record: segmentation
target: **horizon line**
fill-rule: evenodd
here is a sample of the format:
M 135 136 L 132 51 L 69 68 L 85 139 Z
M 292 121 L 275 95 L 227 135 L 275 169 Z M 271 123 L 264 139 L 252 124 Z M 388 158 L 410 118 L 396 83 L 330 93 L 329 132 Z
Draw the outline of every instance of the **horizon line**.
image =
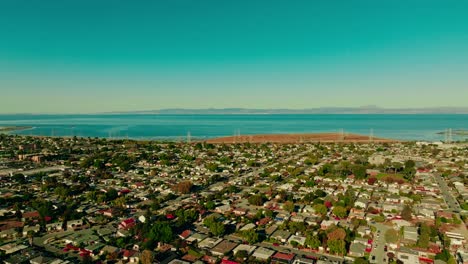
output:
M 255 108 L 233 107 L 217 108 L 213 107 L 207 108 L 183 108 L 179 107 L 144 110 L 127 110 L 123 111 L 119 110 L 112 111 L 92 112 L 40 112 L 34 113 L 30 112 L 6 113 L 0 113 L 0 115 L 74 115 L 123 114 L 156 114 L 163 115 L 178 114 L 169 112 L 173 111 L 186 112 L 192 112 L 213 111 L 209 114 L 268 114 L 272 115 L 277 114 L 288 114 L 281 111 L 297 114 L 468 114 L 468 106 L 445 106 L 423 107 L 383 107 L 370 105 L 370 106 L 347 107 L 345 106 L 330 106 L 307 108 Z M 243 111 L 245 112 L 231 113 L 227 112 L 223 113 L 214 113 L 217 111 Z M 323 111 L 325 112 L 308 113 L 305 111 Z M 413 111 L 422 111 L 417 113 Z M 199 113 L 190 113 L 193 114 L 201 114 Z M 385 112 L 387 111 L 394 111 L 392 112 Z

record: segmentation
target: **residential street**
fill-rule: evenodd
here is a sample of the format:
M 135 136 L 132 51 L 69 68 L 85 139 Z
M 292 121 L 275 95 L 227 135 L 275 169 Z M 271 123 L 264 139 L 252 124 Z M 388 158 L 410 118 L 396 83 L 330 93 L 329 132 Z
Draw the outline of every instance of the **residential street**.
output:
M 439 186 L 441 190 L 442 196 L 443 194 L 444 199 L 449 207 L 449 209 L 453 211 L 454 212 L 458 213 L 461 211 L 461 207 L 457 201 L 453 196 L 450 191 L 450 189 L 447 185 L 445 181 L 440 175 L 441 174 L 434 174 L 434 177 Z
M 385 250 L 384 249 L 386 242 L 385 235 L 386 231 L 390 229 L 390 227 L 383 224 L 377 223 L 375 224 L 370 224 L 376 228 L 378 233 L 379 233 L 379 237 L 375 237 L 373 242 L 372 249 L 369 259 L 371 263 L 386 263 L 388 262 L 383 260 L 387 258 Z M 376 244 L 378 246 L 375 248 Z M 372 258 L 375 257 L 375 259 Z

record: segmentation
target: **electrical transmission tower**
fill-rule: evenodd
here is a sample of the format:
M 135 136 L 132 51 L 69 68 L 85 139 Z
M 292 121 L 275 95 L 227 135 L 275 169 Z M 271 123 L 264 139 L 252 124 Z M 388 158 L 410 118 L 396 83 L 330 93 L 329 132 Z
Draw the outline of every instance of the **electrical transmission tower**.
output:
M 345 137 L 344 133 L 344 129 L 342 127 L 339 132 L 339 140 L 342 141 L 343 141 Z
M 452 130 L 453 129 L 450 128 L 446 129 L 444 135 L 445 133 L 445 143 L 450 144 L 448 143 L 452 143 L 453 140 L 452 135 Z

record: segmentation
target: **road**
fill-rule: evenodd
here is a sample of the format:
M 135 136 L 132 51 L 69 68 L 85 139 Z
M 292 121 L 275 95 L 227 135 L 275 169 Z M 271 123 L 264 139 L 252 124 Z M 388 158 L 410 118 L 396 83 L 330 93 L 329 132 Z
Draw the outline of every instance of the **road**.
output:
M 458 213 L 462 210 L 459 204 L 453 195 L 451 194 L 450 189 L 445 181 L 440 175 L 440 174 L 435 173 L 434 176 L 435 180 L 439 186 L 441 191 L 442 196 L 443 196 L 445 201 L 449 208 L 452 212 Z
M 11 173 L 20 173 L 24 175 L 31 175 L 42 172 L 50 172 L 62 170 L 68 168 L 68 167 L 62 165 L 59 165 L 55 166 L 47 167 L 35 169 L 24 171 L 16 169 L 6 169 L 0 170 L 0 175 L 8 175 Z
M 458 219 L 462 219 L 460 217 L 460 212 L 462 212 L 463 211 L 460 206 L 458 202 L 454 196 L 450 191 L 450 189 L 447 184 L 445 180 L 439 175 L 441 174 L 434 174 L 434 177 L 439 186 L 441 190 L 441 194 L 442 194 L 449 208 L 455 215 Z M 460 232 L 465 238 L 467 241 L 468 239 L 468 230 L 464 224 L 460 224 L 456 230 L 456 232 Z
M 391 227 L 385 225 L 380 223 L 375 223 L 377 224 L 370 224 L 376 228 L 378 233 L 379 233 L 379 237 L 377 237 L 377 232 L 374 238 L 372 248 L 372 250 L 369 257 L 370 263 L 386 263 L 388 262 L 383 260 L 387 258 L 386 253 L 384 249 L 385 247 L 386 242 L 385 235 L 386 231 L 390 229 Z M 375 257 L 374 261 L 373 259 L 374 255 Z M 376 244 L 378 246 L 375 248 Z

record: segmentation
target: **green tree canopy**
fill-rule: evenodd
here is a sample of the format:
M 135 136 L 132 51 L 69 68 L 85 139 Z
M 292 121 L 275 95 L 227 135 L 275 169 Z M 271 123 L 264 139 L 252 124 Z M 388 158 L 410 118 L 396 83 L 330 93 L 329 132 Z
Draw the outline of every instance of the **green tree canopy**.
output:
M 331 254 L 344 255 L 346 254 L 346 248 L 345 241 L 343 240 L 329 240 L 327 243 L 328 246 Z
M 402 211 L 401 212 L 401 216 L 404 220 L 409 221 L 413 220 L 412 219 L 412 210 L 410 206 L 409 205 L 405 205 Z
M 314 209 L 316 213 L 322 215 L 322 216 L 326 215 L 328 210 L 326 206 L 322 204 L 317 204 L 313 206 Z
M 254 244 L 258 242 L 259 240 L 259 236 L 255 229 L 250 229 L 241 232 L 241 236 L 250 244 Z
M 289 212 L 289 213 L 293 212 L 295 208 L 295 204 L 291 201 L 286 201 L 283 205 L 283 209 Z
M 334 215 L 338 217 L 343 218 L 347 217 L 347 212 L 346 208 L 345 208 L 341 206 L 335 206 L 332 211 Z
M 313 249 L 316 249 L 321 246 L 321 242 L 319 238 L 317 236 L 310 234 L 308 235 L 307 235 L 305 243 L 307 246 Z

